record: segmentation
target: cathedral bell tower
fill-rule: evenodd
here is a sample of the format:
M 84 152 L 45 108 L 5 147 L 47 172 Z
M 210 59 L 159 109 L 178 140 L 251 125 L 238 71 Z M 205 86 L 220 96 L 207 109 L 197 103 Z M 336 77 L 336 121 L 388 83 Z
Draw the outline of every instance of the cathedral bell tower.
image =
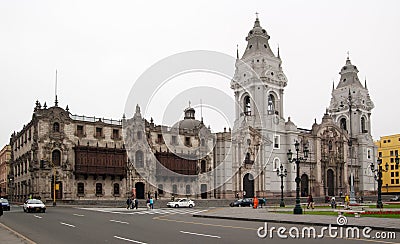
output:
M 371 113 L 374 105 L 370 97 L 366 82 L 363 86 L 358 77 L 358 69 L 351 62 L 348 56 L 346 62 L 339 73 L 340 75 L 340 80 L 336 88 L 333 86 L 331 101 L 329 108 L 329 112 L 334 120 L 341 129 L 348 133 L 349 141 L 348 145 L 349 159 L 347 163 L 347 167 L 350 171 L 348 175 L 353 175 L 354 191 L 357 192 L 373 190 L 374 181 L 369 168 L 370 163 L 376 161 L 376 151 L 371 134 Z M 349 179 L 347 184 L 351 185 L 351 179 Z

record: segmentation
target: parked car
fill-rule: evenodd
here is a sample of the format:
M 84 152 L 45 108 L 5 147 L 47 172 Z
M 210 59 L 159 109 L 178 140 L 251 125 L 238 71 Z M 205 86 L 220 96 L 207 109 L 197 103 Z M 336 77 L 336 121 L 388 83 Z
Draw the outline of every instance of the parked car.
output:
M 10 205 L 7 199 L 2 198 L 0 199 L 1 207 L 2 207 L 4 211 L 10 211 Z
M 396 195 L 396 196 L 390 199 L 390 201 L 397 202 L 395 201 L 400 201 L 400 196 L 398 195 Z
M 39 211 L 45 213 L 46 209 L 46 207 L 44 203 L 40 200 L 36 199 L 29 199 L 25 201 L 23 207 L 24 212 L 37 212 Z
M 187 198 L 179 198 L 167 203 L 168 208 L 169 207 L 173 207 L 177 208 L 182 207 L 187 207 L 191 208 L 195 206 L 195 202 Z
M 235 200 L 236 201 L 230 203 L 230 206 L 233 207 L 252 207 L 253 205 L 253 198 L 243 198 L 245 199 L 241 199 Z

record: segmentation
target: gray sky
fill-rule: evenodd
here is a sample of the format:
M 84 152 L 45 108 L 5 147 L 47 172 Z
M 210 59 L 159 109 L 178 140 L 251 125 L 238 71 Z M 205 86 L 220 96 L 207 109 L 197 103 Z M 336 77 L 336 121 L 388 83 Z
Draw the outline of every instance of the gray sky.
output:
M 32 1 L 1 0 L 0 5 L 0 73 L 2 116 L 0 131 L 0 146 L 8 143 L 11 132 L 21 130 L 22 126 L 30 121 L 36 99 L 48 105 L 54 105 L 54 90 L 55 70 L 58 69 L 58 94 L 61 108 L 68 104 L 73 114 L 111 118 L 121 118 L 129 91 L 134 83 L 143 72 L 161 59 L 180 52 L 195 50 L 212 50 L 235 56 L 237 43 L 241 54 L 246 46 L 245 37 L 254 24 L 255 12 L 259 12 L 261 24 L 271 37 L 270 46 L 275 51 L 279 43 L 284 72 L 289 80 L 285 92 L 285 103 L 284 114 L 286 118 L 290 116 L 298 127 L 310 128 L 315 117 L 319 123 L 325 110 L 329 105 L 333 80 L 337 84 L 341 67 L 345 64 L 348 50 L 353 64 L 360 70 L 359 77 L 362 81 L 366 78 L 371 97 L 375 104 L 372 114 L 372 133 L 375 140 L 384 135 L 400 133 L 397 125 L 400 118 L 395 109 L 398 104 L 399 79 L 397 73 L 400 54 L 400 36 L 398 31 L 400 22 L 400 1 L 239 1 Z M 216 131 L 221 131 L 224 125 L 213 119 L 213 114 L 204 113 L 204 120 Z M 227 94 L 233 95 L 229 87 L 229 80 L 216 79 Z M 161 123 L 160 111 L 148 111 L 157 123 Z M 182 104 L 177 110 L 182 111 L 188 104 Z

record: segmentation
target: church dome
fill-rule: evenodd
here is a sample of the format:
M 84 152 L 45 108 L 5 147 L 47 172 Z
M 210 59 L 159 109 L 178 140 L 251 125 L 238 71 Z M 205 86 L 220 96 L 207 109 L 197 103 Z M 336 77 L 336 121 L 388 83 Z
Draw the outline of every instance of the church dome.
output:
M 176 123 L 173 127 L 173 128 L 177 128 L 182 129 L 192 130 L 200 128 L 203 124 L 201 121 L 195 119 L 195 110 L 189 106 L 188 108 L 184 110 L 184 119 Z

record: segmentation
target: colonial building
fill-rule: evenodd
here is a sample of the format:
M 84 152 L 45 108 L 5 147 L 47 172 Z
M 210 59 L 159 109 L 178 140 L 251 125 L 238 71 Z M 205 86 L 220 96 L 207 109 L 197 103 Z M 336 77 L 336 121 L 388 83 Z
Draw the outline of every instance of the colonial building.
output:
M 387 172 L 382 173 L 382 193 L 400 193 L 400 185 L 399 166 L 396 162 L 396 158 L 400 157 L 399 156 L 400 146 L 400 134 L 396 134 L 394 135 L 382 136 L 379 141 L 374 142 L 378 148 L 378 156 L 382 161 L 382 169 L 385 171 L 385 165 L 388 164 L 388 168 Z
M 0 197 L 8 197 L 10 193 L 10 189 L 9 186 L 10 182 L 8 177 L 9 173 L 9 167 L 11 155 L 11 148 L 8 144 L 1 149 L 0 154 Z
M 122 135 L 121 121 L 109 120 L 100 118 L 72 115 L 68 108 L 64 109 L 58 106 L 57 99 L 55 105 L 48 108 L 45 102 L 43 106 L 37 101 L 31 121 L 23 127 L 21 131 L 12 134 L 10 141 L 11 149 L 11 164 L 10 177 L 13 181 L 13 199 L 20 201 L 29 197 L 38 197 L 44 200 L 65 200 L 88 199 L 118 199 L 125 198 L 126 186 L 126 168 L 127 160 Z

